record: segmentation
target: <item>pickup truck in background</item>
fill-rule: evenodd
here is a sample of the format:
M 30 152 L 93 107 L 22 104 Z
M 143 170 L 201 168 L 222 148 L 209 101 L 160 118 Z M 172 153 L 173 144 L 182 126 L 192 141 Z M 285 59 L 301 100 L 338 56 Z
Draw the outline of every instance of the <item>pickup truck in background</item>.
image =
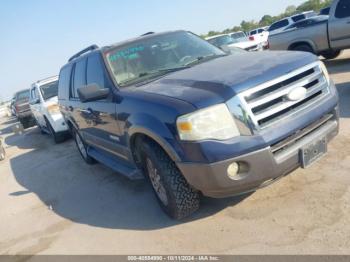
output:
M 267 28 L 258 28 L 253 30 L 248 33 L 250 42 L 251 41 L 254 41 L 259 44 L 262 45 L 263 49 L 268 49 L 268 41 L 269 33 L 267 30 Z
M 19 91 L 15 94 L 15 98 L 14 105 L 17 119 L 23 125 L 23 129 L 29 127 L 35 123 L 35 120 L 31 111 L 29 103 L 29 89 L 24 89 L 26 90 Z
M 321 55 L 327 59 L 332 59 L 337 57 L 341 52 L 344 49 L 350 48 L 350 0 L 335 0 L 331 6 L 329 16 L 320 16 L 303 20 L 293 25 L 282 32 L 277 34 L 270 34 L 269 40 L 270 50 L 293 50 L 304 51 L 316 54 L 317 55 Z

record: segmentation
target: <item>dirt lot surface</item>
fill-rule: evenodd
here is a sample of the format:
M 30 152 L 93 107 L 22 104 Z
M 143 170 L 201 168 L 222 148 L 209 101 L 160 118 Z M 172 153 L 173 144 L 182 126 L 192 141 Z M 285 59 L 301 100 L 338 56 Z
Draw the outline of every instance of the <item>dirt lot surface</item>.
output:
M 56 146 L 49 137 L 41 134 L 37 128 L 30 128 L 21 135 L 14 135 L 11 128 L 16 121 L 9 119 L 2 119 L 0 129 L 6 140 L 7 160 L 0 162 L 0 254 L 199 254 L 350 254 L 350 72 L 350 50 L 336 60 L 328 61 L 327 65 L 340 93 L 341 121 L 341 131 L 339 136 L 330 143 L 328 155 L 307 170 L 298 170 L 268 187 L 247 196 L 221 200 L 203 198 L 201 210 L 189 220 L 181 222 L 171 221 L 160 209 L 149 185 L 144 181 L 133 182 L 121 177 L 102 165 L 88 166 L 82 161 L 72 140 Z

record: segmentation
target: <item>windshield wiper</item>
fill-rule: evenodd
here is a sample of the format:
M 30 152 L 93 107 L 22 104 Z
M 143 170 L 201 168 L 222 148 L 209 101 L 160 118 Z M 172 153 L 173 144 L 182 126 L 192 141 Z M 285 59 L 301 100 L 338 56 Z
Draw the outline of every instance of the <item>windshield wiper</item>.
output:
M 227 56 L 227 54 L 223 54 L 219 55 L 215 54 L 211 54 L 211 55 L 204 56 L 200 56 L 195 59 L 196 60 L 191 61 L 186 64 L 185 65 L 185 66 L 189 66 L 197 63 L 206 61 L 216 58 L 224 56 Z
M 143 72 L 138 75 L 137 78 L 129 79 L 119 84 L 122 86 L 123 86 L 135 83 L 142 82 L 145 80 L 148 80 L 149 77 L 158 77 L 164 75 L 168 73 L 179 71 L 185 69 L 190 68 L 190 66 L 189 66 L 185 65 L 187 66 L 182 66 L 171 68 L 165 68 L 157 70 L 147 72 Z
M 165 68 L 161 69 L 148 72 L 144 72 L 139 74 L 139 77 L 142 77 L 150 75 L 156 75 L 164 73 L 169 73 L 179 71 L 185 69 L 190 68 L 189 66 L 185 65 L 186 66 L 182 66 L 171 68 Z

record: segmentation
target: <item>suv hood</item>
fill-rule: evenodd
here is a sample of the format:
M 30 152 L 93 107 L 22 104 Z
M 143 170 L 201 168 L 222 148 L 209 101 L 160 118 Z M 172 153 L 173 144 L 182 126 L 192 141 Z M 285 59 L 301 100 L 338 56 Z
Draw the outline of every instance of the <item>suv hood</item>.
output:
M 218 58 L 212 60 L 192 67 L 184 70 L 169 74 L 155 81 L 136 87 L 134 91 L 139 91 L 171 97 L 185 101 L 193 105 L 198 108 L 203 108 L 211 105 L 225 102 L 238 93 L 246 90 L 290 72 L 319 59 L 314 55 L 302 52 L 277 52 L 265 51 L 263 52 L 253 52 L 241 53 Z

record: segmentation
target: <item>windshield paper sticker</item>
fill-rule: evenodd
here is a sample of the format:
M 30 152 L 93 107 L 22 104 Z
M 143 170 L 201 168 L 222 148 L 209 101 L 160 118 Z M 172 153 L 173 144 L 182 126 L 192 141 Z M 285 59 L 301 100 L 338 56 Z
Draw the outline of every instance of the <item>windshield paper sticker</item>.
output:
M 134 59 L 138 57 L 138 53 L 144 50 L 146 48 L 143 46 L 134 46 L 136 47 L 131 47 L 127 49 L 118 51 L 117 53 L 108 55 L 108 58 L 110 62 L 114 62 L 119 59 L 122 58 L 132 60 L 130 59 Z

